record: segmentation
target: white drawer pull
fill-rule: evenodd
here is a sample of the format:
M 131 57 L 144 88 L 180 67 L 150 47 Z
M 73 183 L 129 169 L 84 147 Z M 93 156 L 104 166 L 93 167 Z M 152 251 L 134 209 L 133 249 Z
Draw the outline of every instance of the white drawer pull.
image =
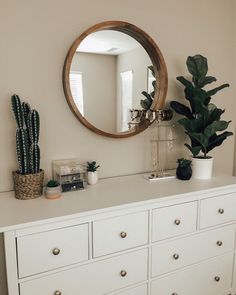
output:
M 174 259 L 177 260 L 179 259 L 179 254 L 175 253 L 173 256 Z
M 219 282 L 220 281 L 220 277 L 219 276 L 215 276 L 214 280 L 217 282 Z
M 127 237 L 127 233 L 125 232 L 121 232 L 120 234 L 121 238 L 126 238 Z
M 58 248 L 54 248 L 52 251 L 53 255 L 57 256 L 58 255 L 60 254 L 60 249 Z M 57 293 L 56 295 L 58 295 Z
M 224 209 L 221 208 L 218 210 L 219 214 L 224 214 Z
M 220 246 L 224 245 L 223 244 L 223 242 L 221 241 L 217 241 L 217 245 Z
M 54 292 L 54 295 L 62 295 L 62 293 L 58 290 Z
M 173 222 L 177 225 L 180 225 L 181 221 L 182 220 L 177 219 Z
M 127 275 L 127 271 L 123 270 L 120 272 L 121 277 L 125 277 Z

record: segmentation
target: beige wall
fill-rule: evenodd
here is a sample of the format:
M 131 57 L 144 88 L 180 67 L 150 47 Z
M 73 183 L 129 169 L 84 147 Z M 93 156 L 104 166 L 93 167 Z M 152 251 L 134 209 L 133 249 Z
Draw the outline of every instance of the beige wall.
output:
M 10 108 L 9 99 L 13 93 L 17 93 L 41 113 L 41 133 L 42 167 L 45 171 L 48 179 L 51 174 L 51 160 L 57 159 L 77 157 L 82 161 L 96 159 L 101 165 L 100 175 L 104 177 L 143 171 L 149 169 L 149 137 L 147 131 L 133 138 L 122 140 L 104 138 L 94 134 L 81 125 L 72 114 L 66 102 L 63 92 L 61 79 L 64 60 L 69 47 L 78 35 L 90 26 L 102 21 L 116 19 L 130 22 L 138 26 L 151 35 L 158 44 L 162 51 L 167 64 L 169 79 L 168 100 L 183 97 L 183 89 L 177 84 L 175 76 L 186 73 L 185 62 L 187 56 L 199 53 L 208 57 L 211 75 L 217 75 L 219 84 L 228 81 L 232 86 L 220 94 L 214 99 L 217 104 L 226 109 L 225 119 L 234 119 L 236 111 L 235 104 L 235 74 L 234 67 L 235 49 L 234 0 L 181 0 L 177 1 L 169 0 L 151 0 L 147 1 L 125 0 L 118 1 L 104 0 L 97 1 L 71 0 L 64 1 L 52 0 L 31 1 L 27 0 L 0 0 L 0 34 L 1 38 L 0 49 L 0 133 L 1 137 L 0 156 L 0 191 L 12 189 L 11 171 L 16 168 L 14 135 L 15 131 L 15 126 Z M 230 138 L 223 146 L 214 152 L 216 169 L 228 173 L 232 173 L 234 148 L 234 138 Z M 0 286 L 0 294 L 5 295 L 3 286 Z M 234 130 L 234 120 L 230 128 Z
M 82 72 L 84 105 L 84 116 L 91 124 L 104 131 L 112 133 L 116 133 L 116 62 L 117 64 L 116 56 L 108 55 L 85 53 L 80 52 L 75 55 L 72 61 L 71 70 L 74 71 L 78 71 Z

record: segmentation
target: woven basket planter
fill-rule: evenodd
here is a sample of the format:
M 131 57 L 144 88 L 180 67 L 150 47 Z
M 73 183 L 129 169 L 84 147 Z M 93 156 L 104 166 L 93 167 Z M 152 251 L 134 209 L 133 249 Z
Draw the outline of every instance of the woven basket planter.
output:
M 15 171 L 13 173 L 14 188 L 15 192 L 15 198 L 23 200 L 34 199 L 41 196 L 43 193 L 43 189 L 44 171 L 42 170 L 38 173 L 34 174 L 22 175 Z

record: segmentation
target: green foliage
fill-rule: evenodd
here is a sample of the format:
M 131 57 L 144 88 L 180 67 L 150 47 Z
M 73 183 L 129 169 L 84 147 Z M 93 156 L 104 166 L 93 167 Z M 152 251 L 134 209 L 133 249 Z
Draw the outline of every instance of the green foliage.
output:
M 96 162 L 97 161 L 93 161 L 91 162 L 87 162 L 87 171 L 90 172 L 95 172 L 100 166 L 101 165 L 97 165 Z
M 49 180 L 47 184 L 47 187 L 56 187 L 60 185 L 58 181 L 54 180 Z
M 197 55 L 193 56 L 189 56 L 186 63 L 189 72 L 192 76 L 191 82 L 182 76 L 176 78 L 178 81 L 185 86 L 185 97 L 188 102 L 187 106 L 176 101 L 171 101 L 171 106 L 174 111 L 185 117 L 178 120 L 178 123 L 185 129 L 185 133 L 189 136 L 191 144 L 184 144 L 190 150 L 194 157 L 198 156 L 201 151 L 204 155 L 205 159 L 208 153 L 217 146 L 220 146 L 227 137 L 233 135 L 233 132 L 224 131 L 228 128 L 230 121 L 221 120 L 221 116 L 225 110 L 218 108 L 211 102 L 212 96 L 216 94 L 219 91 L 229 86 L 229 84 L 224 84 L 218 87 L 208 90 L 203 89 L 206 85 L 216 81 L 216 78 L 211 76 L 207 76 L 208 68 L 207 58 L 206 58 L 201 55 Z
M 150 94 L 146 91 L 142 91 L 142 93 L 141 94 L 145 96 L 145 99 L 141 99 L 140 103 L 141 107 L 145 110 L 149 110 L 150 109 L 153 102 L 153 101 L 155 94 L 157 86 L 156 80 L 155 79 L 152 83 L 154 89 L 155 90 L 150 93 Z M 154 68 L 153 66 L 149 66 L 148 68 L 151 72 L 153 76 L 154 78 L 155 76 Z
M 31 110 L 29 103 L 21 102 L 21 101 L 18 95 L 13 95 L 11 98 L 12 109 L 15 117 L 17 127 L 16 132 L 16 146 L 18 163 L 19 169 L 19 173 L 23 175 L 32 173 L 36 173 L 40 172 L 40 150 L 38 144 L 39 136 L 40 120 L 38 112 L 35 110 Z
M 184 168 L 185 167 L 189 167 L 191 164 L 191 160 L 185 159 L 186 158 L 181 158 L 177 160 L 177 162 L 179 166 L 179 167 Z

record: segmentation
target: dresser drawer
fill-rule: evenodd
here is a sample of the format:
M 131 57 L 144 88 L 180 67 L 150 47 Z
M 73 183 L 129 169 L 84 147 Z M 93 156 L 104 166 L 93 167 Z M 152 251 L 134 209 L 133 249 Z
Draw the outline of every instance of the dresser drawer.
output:
M 227 291 L 227 290 L 231 289 L 232 279 L 233 258 L 233 254 L 227 254 L 211 261 L 203 263 L 193 267 L 165 277 L 157 280 L 153 281 L 151 285 L 151 295 L 155 295 L 159 294 L 164 295 L 169 295 L 173 294 L 180 295 L 213 295 L 220 294 Z
M 225 195 L 211 198 L 205 199 L 201 201 L 200 210 L 200 228 L 204 228 L 224 223 L 232 221 L 236 219 L 236 195 L 234 194 L 227 194 L 229 195 Z
M 191 202 L 172 206 L 153 210 L 153 232 L 152 237 L 153 241 L 157 241 L 175 236 L 192 232 L 196 230 L 197 218 L 197 202 Z
M 147 280 L 147 249 L 144 249 L 130 253 L 121 255 L 119 256 L 86 265 L 76 268 L 64 271 L 20 284 L 20 295 L 54 295 L 56 291 L 60 291 L 62 295 L 72 294 L 95 295 L 103 295 L 121 288 Z
M 93 222 L 93 253 L 94 257 L 96 257 L 112 253 L 139 246 L 144 245 L 148 243 L 148 211 L 131 214 L 112 218 Z
M 19 237 L 17 241 L 18 265 L 20 278 L 53 269 L 67 265 L 84 261 L 88 259 L 88 225 L 86 224 L 75 226 L 61 229 Z
M 234 247 L 235 229 L 232 225 L 215 230 L 194 235 L 189 237 L 154 245 L 152 248 L 152 277 L 164 274 L 169 272 L 201 261 L 218 255 L 221 255 L 227 252 L 233 251 Z
M 117 295 L 145 295 L 149 294 L 147 292 L 147 285 L 144 285 L 137 287 L 128 291 L 121 292 L 114 294 Z

